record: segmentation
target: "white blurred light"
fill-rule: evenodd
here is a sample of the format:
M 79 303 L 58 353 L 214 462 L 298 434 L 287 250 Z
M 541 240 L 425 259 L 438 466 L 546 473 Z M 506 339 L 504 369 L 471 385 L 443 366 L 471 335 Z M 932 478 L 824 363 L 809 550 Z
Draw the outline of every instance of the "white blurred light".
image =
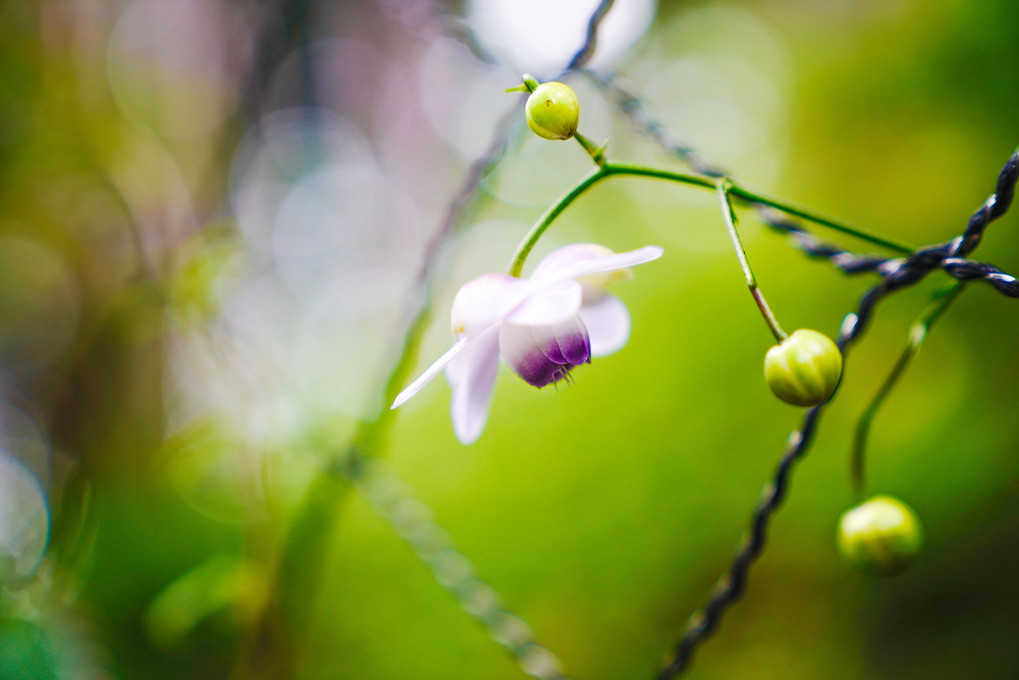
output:
M 240 229 L 256 250 L 270 257 L 272 265 L 300 305 L 308 306 L 321 296 L 336 304 L 336 314 L 372 312 L 398 301 L 418 266 L 423 236 L 417 205 L 404 189 L 383 174 L 364 135 L 343 117 L 325 110 L 291 109 L 269 115 L 245 140 L 236 158 L 232 181 L 232 201 Z
M 502 62 L 518 71 L 531 73 L 539 77 L 552 75 L 566 67 L 573 55 L 584 43 L 589 19 L 599 4 L 598 0 L 471 0 L 467 21 L 483 45 Z M 598 48 L 588 65 L 597 68 L 604 67 L 618 59 L 643 35 L 650 25 L 656 9 L 654 0 L 617 0 L 602 22 L 598 34 Z
M 421 60 L 418 75 L 418 99 L 428 122 L 440 137 L 460 153 L 463 158 L 472 159 L 481 154 L 489 143 L 493 127 L 503 112 L 511 106 L 516 95 L 505 93 L 505 89 L 518 85 L 520 74 L 507 69 L 494 69 L 479 62 L 466 48 L 452 40 L 442 38 L 432 42 L 427 52 Z
M 6 453 L 0 450 L 0 576 L 24 578 L 32 574 L 40 564 L 48 542 L 50 519 L 44 493 L 38 481 L 24 465 Z M 14 574 L 4 573 L 5 568 L 13 568 Z
M 50 447 L 40 428 L 33 419 L 13 402 L 6 399 L 0 399 L 0 451 L 5 451 L 22 462 L 44 486 L 48 486 L 50 475 Z
M 630 72 L 653 116 L 669 129 L 680 142 L 693 147 L 706 162 L 733 173 L 742 181 L 765 190 L 779 181 L 788 149 L 789 117 L 787 106 L 788 64 L 779 38 L 764 20 L 744 9 L 726 4 L 688 9 L 657 30 L 645 56 Z M 635 186 L 641 198 L 634 203 L 638 213 L 647 216 L 646 224 L 657 232 L 662 241 L 703 253 L 723 253 L 731 247 L 714 229 L 682 228 L 659 218 L 661 209 L 683 206 L 685 222 L 694 224 L 713 223 L 717 218 L 717 207 L 703 194 L 675 188 L 665 191 Z M 743 237 L 751 242 L 758 232 L 752 230 Z
M 295 108 L 275 112 L 267 116 L 245 136 L 236 154 L 231 174 L 231 202 L 242 232 L 252 246 L 262 253 L 275 251 L 281 238 L 274 233 L 279 226 L 277 214 L 293 185 L 328 168 L 342 167 L 351 172 L 361 169 L 367 174 L 377 173 L 376 164 L 369 143 L 358 129 L 341 116 L 322 109 Z M 362 223 L 375 198 L 373 191 L 368 197 L 358 196 L 343 209 L 352 213 Z M 336 219 L 346 219 L 345 212 Z M 336 187 L 336 191 L 344 191 L 344 187 Z

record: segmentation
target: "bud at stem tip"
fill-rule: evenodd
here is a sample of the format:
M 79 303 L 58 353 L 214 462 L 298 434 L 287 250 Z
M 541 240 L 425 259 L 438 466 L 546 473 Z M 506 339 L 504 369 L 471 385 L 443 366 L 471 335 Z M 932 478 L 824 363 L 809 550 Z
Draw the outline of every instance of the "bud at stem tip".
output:
M 840 350 L 831 338 L 817 331 L 806 329 L 799 329 L 768 351 L 765 358 L 764 373 L 766 381 L 773 393 L 783 401 L 797 406 L 810 407 L 825 403 L 831 398 L 841 379 L 843 363 Z
M 537 86 L 526 101 L 525 115 L 529 127 L 537 136 L 550 140 L 567 140 L 575 134 L 579 123 L 579 104 L 576 94 L 569 86 L 558 82 L 547 82 Z

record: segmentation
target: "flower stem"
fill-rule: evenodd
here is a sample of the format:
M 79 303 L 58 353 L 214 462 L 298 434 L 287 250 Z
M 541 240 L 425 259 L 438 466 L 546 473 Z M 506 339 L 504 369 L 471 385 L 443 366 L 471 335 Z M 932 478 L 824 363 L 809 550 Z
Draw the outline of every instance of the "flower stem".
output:
M 703 175 L 690 174 L 646 166 L 607 161 L 601 153 L 601 148 L 596 148 L 585 136 L 582 141 L 578 140 L 600 166 L 584 177 L 569 189 L 541 215 L 522 240 L 511 260 L 509 273 L 514 276 L 520 276 L 527 257 L 543 234 L 561 213 L 582 194 L 602 180 L 614 176 L 644 177 L 663 180 L 716 191 L 721 183 L 719 179 Z M 768 206 L 775 209 L 901 254 L 912 254 L 914 249 L 787 203 L 744 188 L 729 177 L 721 181 L 725 183 L 728 195 Z
M 936 292 L 932 300 L 911 326 L 907 343 L 886 379 L 860 416 L 856 426 L 851 457 L 851 478 L 856 495 L 861 498 L 864 492 L 865 480 L 865 455 L 869 432 L 875 415 L 908 366 L 918 353 L 932 325 L 948 308 L 965 286 L 965 282 L 957 281 Z
M 512 258 L 508 272 L 511 276 L 520 277 L 527 258 L 539 239 L 559 215 L 574 201 L 595 184 L 610 176 L 605 167 L 599 167 L 588 174 L 566 192 L 541 215 L 525 236 L 517 248 Z
M 745 276 L 746 284 L 752 295 L 766 323 L 772 332 L 777 342 L 781 342 L 786 339 L 787 335 L 781 327 L 769 306 L 762 292 L 759 288 L 738 233 L 737 225 L 738 219 L 728 193 L 731 186 L 729 180 L 724 180 L 717 184 L 716 191 L 729 236 Z
M 575 132 L 574 137 L 586 152 L 590 155 L 592 159 L 599 167 L 604 168 L 608 163 L 604 153 L 605 145 L 598 146 L 591 140 L 579 132 Z

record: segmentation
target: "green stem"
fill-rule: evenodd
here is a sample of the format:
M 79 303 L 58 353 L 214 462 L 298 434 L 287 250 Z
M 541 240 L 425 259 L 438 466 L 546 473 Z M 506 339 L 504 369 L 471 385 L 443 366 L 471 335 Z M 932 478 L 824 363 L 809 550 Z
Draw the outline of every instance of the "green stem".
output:
M 853 443 L 851 462 L 851 474 L 853 486 L 858 498 L 863 496 L 865 482 L 865 455 L 869 432 L 875 415 L 908 366 L 918 353 L 932 325 L 948 308 L 964 287 L 964 282 L 958 281 L 947 286 L 936 293 L 930 303 L 911 326 L 907 343 L 891 371 L 858 420 Z
M 604 169 L 608 174 L 654 178 L 714 190 L 719 182 L 715 179 L 705 176 L 688 174 L 656 168 L 623 163 L 608 163 Z
M 603 166 L 592 171 L 560 197 L 541 215 L 525 236 L 512 257 L 509 272 L 511 276 L 520 277 L 525 261 L 537 242 L 548 228 L 563 211 L 586 191 L 594 185 L 610 175 Z
M 605 145 L 598 146 L 591 140 L 579 132 L 575 132 L 574 137 L 581 146 L 598 166 L 603 168 L 609 164 L 604 154 Z
M 745 276 L 746 284 L 752 295 L 766 323 L 779 343 L 786 339 L 787 335 L 780 325 L 759 288 L 738 233 L 737 225 L 738 219 L 728 194 L 731 184 L 728 180 L 723 180 L 717 186 L 716 191 L 729 236 Z
M 525 236 L 512 257 L 509 275 L 520 276 L 527 257 L 537 242 L 554 220 L 583 193 L 602 180 L 614 176 L 649 177 L 717 191 L 721 181 L 725 183 L 727 194 L 755 203 L 759 203 L 901 254 L 911 254 L 914 249 L 809 211 L 746 189 L 730 179 L 719 180 L 701 175 L 695 175 L 644 166 L 604 161 L 602 157 L 603 164 L 580 180 L 545 211 Z
M 524 237 L 512 257 L 508 274 L 519 277 L 528 256 L 546 230 L 565 209 L 590 188 L 601 181 L 612 176 L 640 176 L 666 180 L 706 188 L 714 189 L 717 183 L 711 178 L 640 166 L 606 162 L 604 165 L 593 170 L 570 188 L 553 203 L 538 219 Z
M 914 252 L 915 248 L 884 238 L 820 215 L 808 210 L 745 188 L 730 180 L 731 184 L 729 193 L 752 203 L 762 204 L 776 209 L 780 211 L 809 221 L 814 223 L 904 255 L 909 255 Z

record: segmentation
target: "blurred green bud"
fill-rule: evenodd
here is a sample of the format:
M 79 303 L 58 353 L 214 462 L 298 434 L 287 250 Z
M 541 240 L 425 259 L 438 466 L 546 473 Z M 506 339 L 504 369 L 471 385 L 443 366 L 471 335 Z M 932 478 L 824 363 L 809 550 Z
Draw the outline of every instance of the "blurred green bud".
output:
M 922 546 L 923 538 L 922 525 L 913 510 L 900 500 L 889 496 L 879 495 L 845 512 L 840 519 L 837 538 L 840 554 L 853 566 L 867 573 L 878 575 L 890 575 L 901 571 L 913 558 Z
M 807 329 L 799 329 L 767 352 L 764 365 L 764 373 L 766 381 L 773 393 L 782 400 L 793 405 L 808 407 L 825 403 L 832 395 L 840 382 L 843 364 L 841 352 L 833 340 L 819 332 Z
M 577 130 L 579 119 L 579 103 L 575 92 L 567 85 L 557 82 L 548 82 L 539 85 L 530 95 L 526 103 L 526 117 L 529 128 L 537 135 L 547 140 L 566 140 L 572 137 Z

